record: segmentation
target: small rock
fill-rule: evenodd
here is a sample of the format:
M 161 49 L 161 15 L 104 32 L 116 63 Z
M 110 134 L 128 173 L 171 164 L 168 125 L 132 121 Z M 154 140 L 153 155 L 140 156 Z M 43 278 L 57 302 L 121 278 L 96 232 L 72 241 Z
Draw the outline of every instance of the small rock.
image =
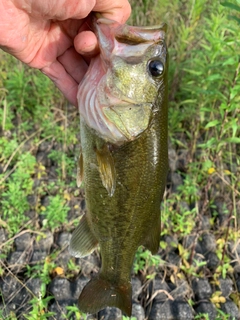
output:
M 58 235 L 57 244 L 61 249 L 62 249 L 68 246 L 71 238 L 71 234 L 68 232 L 62 232 Z
M 14 241 L 16 249 L 16 251 L 24 251 L 30 247 L 32 243 L 31 242 L 31 234 L 29 233 L 25 233 L 17 237 Z
M 28 195 L 27 198 L 28 202 L 32 209 L 33 209 L 37 206 L 38 200 L 39 198 L 37 196 L 33 195 Z
M 17 251 L 10 253 L 10 254 L 8 258 L 8 263 L 10 266 L 11 270 L 12 270 L 17 273 L 23 268 L 25 264 L 27 264 L 29 260 L 26 252 L 18 251 Z
M 45 251 L 49 252 L 54 240 L 53 235 L 50 231 L 46 231 L 45 234 L 45 236 L 43 237 L 38 241 L 35 240 L 34 245 L 34 250 L 39 251 Z
M 4 241 L 5 242 L 7 239 L 5 231 L 3 228 L 0 228 L 0 242 L 2 245 Z
M 44 141 L 39 145 L 38 150 L 41 151 L 49 151 L 52 147 L 51 143 L 48 142 L 48 141 Z
M 145 318 L 145 313 L 143 308 L 140 304 L 134 303 L 133 302 L 132 309 L 132 317 L 134 317 L 138 320 L 144 320 Z
M 170 294 L 175 300 L 179 299 L 183 299 L 188 296 L 191 291 L 191 289 L 188 284 L 187 281 L 183 280 L 178 282 L 176 289 L 170 292 Z
M 98 314 L 98 319 L 101 320 L 122 320 L 122 314 L 121 310 L 117 308 L 112 308 L 108 307 L 103 310 L 101 310 Z
M 202 251 L 204 255 L 210 252 L 215 252 L 216 250 L 216 242 L 215 238 L 213 234 L 209 233 L 205 232 L 207 233 L 203 233 L 202 238 L 200 241 L 201 247 L 202 247 Z
M 1 293 L 3 297 L 5 302 L 10 301 L 12 300 L 15 293 L 21 290 L 21 285 L 17 280 L 16 278 L 9 276 L 7 276 L 0 279 L 0 283 Z
M 71 285 L 69 281 L 68 280 L 64 278 L 59 278 L 57 277 L 53 279 L 49 286 L 49 290 L 54 296 L 57 301 L 62 301 L 67 300 L 71 298 L 72 299 Z
M 201 230 L 206 230 L 204 231 L 210 230 L 211 226 L 210 225 L 210 218 L 208 216 L 203 215 L 200 219 L 201 219 L 199 223 L 201 227 Z
M 238 256 L 240 256 L 240 241 L 238 240 L 235 244 L 232 240 L 229 244 L 228 248 L 231 254 L 233 254 L 238 260 Z
M 231 315 L 232 316 L 231 319 L 239 319 L 240 315 L 240 313 L 236 305 L 233 301 L 229 299 L 229 300 L 225 301 L 227 302 L 223 304 L 221 304 L 221 310 L 227 314 Z
M 220 262 L 220 261 L 215 252 L 209 252 L 209 253 L 205 255 L 205 257 L 207 261 L 207 266 L 210 270 L 214 271 L 218 266 Z
M 200 244 L 195 235 L 189 235 L 184 238 L 183 247 L 186 249 L 190 249 L 194 248 L 194 251 L 197 253 L 202 254 L 202 249 Z
M 38 296 L 40 291 L 41 291 L 41 284 L 42 282 L 40 278 L 30 278 L 30 280 L 29 278 L 25 284 L 28 289 L 36 296 Z
M 170 289 L 166 282 L 161 279 L 157 278 L 155 278 L 154 283 L 154 294 L 158 293 L 157 294 L 154 299 L 155 302 L 162 302 L 167 300 L 168 298 L 167 292 L 168 294 L 170 291 Z
M 192 289 L 195 295 L 195 297 L 197 301 L 205 299 L 209 299 L 212 295 L 212 289 L 208 281 L 209 280 L 199 278 L 195 278 L 192 282 Z
M 176 236 L 166 235 L 164 235 L 162 239 L 162 241 L 166 242 L 167 244 L 167 246 L 165 250 L 166 252 L 175 251 L 178 246 L 178 240 Z
M 79 259 L 79 263 L 81 267 L 81 271 L 83 275 L 87 277 L 93 273 L 98 273 L 99 269 L 99 262 L 96 256 L 92 254 L 92 255 L 87 256 L 83 258 Z
M 171 320 L 175 319 L 180 320 L 187 320 L 194 319 L 193 313 L 192 310 L 188 304 L 184 301 L 174 300 L 176 301 L 168 300 L 162 303 L 153 303 L 153 307 L 152 308 L 148 319 L 151 320 Z
M 187 170 L 188 158 L 188 150 L 182 149 L 177 152 L 177 156 L 178 158 L 176 162 L 176 170 L 178 170 L 182 172 L 185 172 Z
M 227 199 L 225 199 L 222 197 L 218 197 L 217 199 L 216 197 L 215 203 L 218 213 L 218 218 L 220 226 L 226 226 L 228 222 L 229 217 L 229 213 L 226 207 Z
M 170 147 L 169 147 L 168 151 L 169 167 L 172 172 L 176 171 L 176 165 L 177 155 L 175 149 L 174 149 Z
M 216 320 L 217 312 L 215 307 L 212 303 L 208 302 L 200 302 L 197 306 L 195 310 L 197 314 L 199 313 L 203 314 L 207 314 L 209 318 L 209 320 Z
M 68 313 L 69 315 L 69 310 L 67 310 L 68 305 L 69 306 L 71 306 L 75 303 L 73 301 L 69 299 L 70 300 L 66 300 L 55 302 L 54 302 L 50 305 L 49 310 L 51 312 L 55 312 L 55 315 L 51 317 L 48 318 L 51 320 L 67 320 L 65 319 L 77 320 L 77 318 L 72 314 L 70 318 L 67 318 Z
M 222 293 L 222 294 L 225 298 L 229 297 L 230 293 L 231 294 L 233 290 L 233 283 L 231 279 L 229 278 L 225 279 L 220 279 L 220 290 Z
M 132 284 L 132 297 L 133 301 L 137 302 L 138 304 L 139 300 L 138 298 L 141 292 L 141 282 L 137 277 L 133 277 L 131 282 Z
M 172 183 L 172 191 L 173 193 L 178 191 L 178 187 L 183 184 L 183 180 L 180 174 L 176 172 L 171 172 L 169 175 L 171 183 Z
M 30 262 L 33 263 L 35 263 L 44 262 L 44 261 L 47 256 L 47 252 L 35 251 L 34 251 L 31 258 Z
M 68 248 L 67 248 L 61 252 L 57 257 L 56 259 L 56 263 L 57 265 L 62 267 L 62 268 L 67 270 L 69 262 L 72 258 L 71 254 L 70 253 Z
M 178 266 L 181 260 L 180 256 L 178 255 L 174 252 L 169 252 L 166 258 L 166 259 L 169 263 L 174 265 L 177 266 Z
M 52 161 L 49 157 L 48 159 L 48 154 L 46 152 L 42 151 L 38 151 L 36 157 L 37 162 L 41 163 L 44 167 L 49 167 L 52 165 Z
M 79 277 L 77 280 L 71 283 L 71 295 L 72 299 L 77 301 L 77 300 L 79 297 L 83 289 L 89 281 L 89 279 L 84 277 Z
M 240 293 L 240 277 L 236 282 L 238 292 Z

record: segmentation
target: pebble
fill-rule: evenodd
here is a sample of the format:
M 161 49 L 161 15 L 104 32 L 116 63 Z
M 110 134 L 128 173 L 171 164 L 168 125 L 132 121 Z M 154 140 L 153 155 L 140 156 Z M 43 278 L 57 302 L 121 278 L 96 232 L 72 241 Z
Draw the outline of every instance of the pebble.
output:
M 25 233 L 17 237 L 14 241 L 15 247 L 17 252 L 18 251 L 24 251 L 30 247 L 32 243 L 31 242 L 31 235 L 28 231 L 27 233 Z
M 35 251 L 34 251 L 31 258 L 30 262 L 33 263 L 35 263 L 44 262 L 44 261 L 47 256 L 47 252 Z
M 52 280 L 48 287 L 49 290 L 54 296 L 57 301 L 68 300 L 72 295 L 71 285 L 69 281 L 65 278 L 59 278 L 57 277 Z
M 155 278 L 154 283 L 154 293 L 158 292 L 154 299 L 155 302 L 162 302 L 167 300 L 169 295 L 165 294 L 170 292 L 170 289 L 167 283 L 163 280 L 159 278 Z
M 19 281 L 14 277 L 9 276 L 5 276 L 4 278 L 3 276 L 1 280 L 0 278 L 0 285 L 1 293 L 5 301 L 10 299 L 14 292 L 18 291 L 21 289 L 21 285 Z
M 59 233 L 57 240 L 57 245 L 62 249 L 69 245 L 69 244 L 71 237 L 71 233 L 67 232 L 63 232 Z
M 210 285 L 208 280 L 206 279 L 197 278 L 192 281 L 192 289 L 195 295 L 195 297 L 197 301 L 205 299 L 209 299 L 212 295 L 212 289 Z
M 176 172 L 170 172 L 169 174 L 169 178 L 172 184 L 172 192 L 174 193 L 178 191 L 178 187 L 183 184 L 183 180 L 180 174 Z
M 225 298 L 229 297 L 229 296 L 233 291 L 233 283 L 231 279 L 229 278 L 225 279 L 220 279 L 220 290 L 222 293 L 222 294 Z
M 190 295 L 191 289 L 188 284 L 187 281 L 183 280 L 179 280 L 181 281 L 178 281 L 177 286 L 174 290 L 170 292 L 170 294 L 173 298 L 174 300 L 177 299 L 183 299 Z
M 18 273 L 23 267 L 23 266 L 29 262 L 29 257 L 27 253 L 22 251 L 17 251 L 10 253 L 8 257 L 8 262 L 10 269 L 16 273 Z
M 176 249 L 178 245 L 178 241 L 177 236 L 165 235 L 164 235 L 162 239 L 162 241 L 166 242 L 167 246 L 165 249 L 166 252 L 175 251 L 176 251 Z
M 207 262 L 207 266 L 211 271 L 215 271 L 218 266 L 219 266 L 220 262 L 220 261 L 215 252 L 209 252 L 209 253 L 205 255 L 205 258 Z
M 46 231 L 45 233 L 44 231 L 44 235 L 39 241 L 35 240 L 34 245 L 34 250 L 37 251 L 44 251 L 49 252 L 53 243 L 54 240 L 53 235 L 50 231 Z
M 42 151 L 38 151 L 36 155 L 36 161 L 40 163 L 45 167 L 49 167 L 52 165 L 52 161 L 49 157 L 48 159 L 48 154 L 46 152 Z
M 169 167 L 172 172 L 176 171 L 176 165 L 177 155 L 175 149 L 174 149 L 170 147 L 169 147 L 168 151 Z
M 188 161 L 188 150 L 182 149 L 177 152 L 177 156 L 178 158 L 176 162 L 176 170 L 178 170 L 182 172 L 185 172 L 187 167 Z
M 191 307 L 184 301 L 177 300 L 173 301 L 172 300 L 168 300 L 162 303 L 153 303 L 153 304 L 148 320 L 178 320 L 189 320 L 194 319 L 193 313 Z
M 0 228 L 0 244 L 4 243 L 7 239 L 5 231 L 3 228 Z
M 74 305 L 74 300 L 73 302 L 70 298 L 69 300 L 58 302 L 55 301 L 50 305 L 49 310 L 50 312 L 54 312 L 56 314 L 53 316 L 48 318 L 51 320 L 65 320 L 67 319 L 76 320 L 78 319 L 74 316 L 76 315 L 71 315 L 71 317 L 67 317 L 68 313 L 69 315 L 69 310 L 67 310 L 67 307 L 70 306 Z
M 139 299 L 138 298 L 141 292 L 141 287 L 142 285 L 140 279 L 136 278 L 138 277 L 133 277 L 131 281 L 132 285 L 132 298 L 134 302 L 138 303 L 139 301 Z
M 210 233 L 206 232 L 202 234 L 202 240 L 201 238 L 200 242 L 202 249 L 203 254 L 205 255 L 210 252 L 215 252 L 216 250 L 216 241 L 214 235 Z
M 112 308 L 108 307 L 102 310 L 98 313 L 98 320 L 122 320 L 122 314 L 121 310 L 117 308 Z
M 193 248 L 196 253 L 202 254 L 202 249 L 201 245 L 197 239 L 196 240 L 196 235 L 190 235 L 185 237 L 183 242 L 183 246 L 185 249 L 189 249 L 189 250 Z
M 239 320 L 240 316 L 240 313 L 236 305 L 233 301 L 229 299 L 229 300 L 225 301 L 227 302 L 223 304 L 221 304 L 221 310 L 227 314 L 231 315 L 231 317 L 230 319 L 236 318 L 235 319 Z
M 144 320 L 145 318 L 145 313 L 143 307 L 138 303 L 133 303 L 132 308 L 132 317 L 134 317 L 138 320 Z
M 209 318 L 209 320 L 216 320 L 217 312 L 215 307 L 212 303 L 208 302 L 201 302 L 196 306 L 195 311 L 198 313 L 207 314 Z
M 31 278 L 27 280 L 25 284 L 28 289 L 34 294 L 32 295 L 38 296 L 41 289 L 41 284 L 42 282 L 40 278 Z
M 70 287 L 71 293 L 71 295 L 73 300 L 77 300 L 79 297 L 84 287 L 86 286 L 87 282 L 89 282 L 89 279 L 84 277 L 79 277 L 78 279 L 71 283 L 71 289 Z

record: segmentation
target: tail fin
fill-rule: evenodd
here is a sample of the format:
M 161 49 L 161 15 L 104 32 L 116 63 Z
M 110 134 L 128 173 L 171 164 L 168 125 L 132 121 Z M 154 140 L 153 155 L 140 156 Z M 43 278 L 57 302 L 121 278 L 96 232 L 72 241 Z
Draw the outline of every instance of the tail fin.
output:
M 98 277 L 91 280 L 84 288 L 79 298 L 79 306 L 80 310 L 86 313 L 95 313 L 108 306 L 111 307 L 116 307 L 122 310 L 127 316 L 131 317 L 132 301 L 132 289 L 130 281 L 124 285 L 117 286 L 113 285 L 108 281 L 99 277 Z

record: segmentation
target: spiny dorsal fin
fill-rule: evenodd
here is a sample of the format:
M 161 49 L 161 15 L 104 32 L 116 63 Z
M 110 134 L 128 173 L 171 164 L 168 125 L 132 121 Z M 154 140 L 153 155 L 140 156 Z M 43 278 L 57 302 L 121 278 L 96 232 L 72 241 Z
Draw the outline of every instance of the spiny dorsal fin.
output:
M 96 151 L 98 166 L 99 171 L 100 175 L 103 185 L 106 189 L 109 195 L 109 196 L 113 196 L 116 186 L 116 174 L 114 160 L 112 155 L 107 144 L 105 144 L 102 149 L 97 149 Z

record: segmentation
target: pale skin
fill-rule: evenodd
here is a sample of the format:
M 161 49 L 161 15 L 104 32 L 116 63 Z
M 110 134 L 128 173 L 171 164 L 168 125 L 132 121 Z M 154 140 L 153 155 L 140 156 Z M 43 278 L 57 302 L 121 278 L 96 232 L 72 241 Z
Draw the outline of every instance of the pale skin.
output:
M 103 17 L 123 23 L 127 20 L 130 15 L 131 9 L 127 0 L 36 0 L 0 0 L 0 48 L 9 53 L 28 65 L 40 70 L 49 77 L 72 104 L 77 105 L 77 89 L 79 83 L 88 69 L 88 65 L 91 58 L 98 53 L 98 44 L 96 36 L 91 30 L 91 12 L 98 12 Z

